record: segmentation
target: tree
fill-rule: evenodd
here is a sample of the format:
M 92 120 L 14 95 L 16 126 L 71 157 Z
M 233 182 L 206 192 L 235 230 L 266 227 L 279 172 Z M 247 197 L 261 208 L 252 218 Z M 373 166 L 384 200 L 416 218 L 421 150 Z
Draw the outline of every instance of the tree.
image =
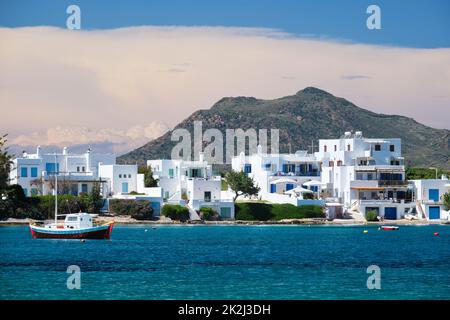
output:
M 140 174 L 144 174 L 144 186 L 148 188 L 149 187 L 157 187 L 158 181 L 158 180 L 153 177 L 153 174 L 152 169 L 150 166 L 146 166 L 144 167 L 140 167 L 138 171 L 139 171 Z
M 259 194 L 260 188 L 255 185 L 253 179 L 249 177 L 242 171 L 238 172 L 234 171 L 230 171 L 225 176 L 225 180 L 229 187 L 235 193 L 234 202 L 240 196 L 251 196 Z
M 12 156 L 8 153 L 6 145 L 7 139 L 6 140 L 7 134 L 6 134 L 0 137 L 0 196 L 3 194 L 8 187 L 9 177 L 9 173 L 11 168 L 12 162 Z
M 89 193 L 88 200 L 88 209 L 93 213 L 100 213 L 100 211 L 103 206 L 103 199 L 100 190 L 100 184 L 97 180 L 93 185 L 91 192 Z
M 447 192 L 447 193 L 443 195 L 443 198 L 442 196 L 444 206 L 448 209 L 446 210 L 450 210 L 450 192 Z

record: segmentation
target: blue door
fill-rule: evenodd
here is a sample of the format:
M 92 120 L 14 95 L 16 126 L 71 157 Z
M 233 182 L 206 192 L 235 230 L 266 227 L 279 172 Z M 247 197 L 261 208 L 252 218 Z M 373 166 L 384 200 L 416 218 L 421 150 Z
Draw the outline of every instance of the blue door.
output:
M 439 189 L 429 189 L 429 200 L 431 200 L 437 202 L 439 201 Z
M 440 219 L 440 207 L 438 206 L 430 206 L 429 209 L 429 219 Z
M 122 193 L 128 193 L 128 184 L 127 182 L 123 182 L 122 185 Z
M 272 193 L 276 193 L 276 184 L 271 184 L 270 187 L 270 192 Z
M 397 208 L 395 207 L 386 207 L 385 209 L 385 213 L 384 218 L 387 219 L 392 220 L 396 220 L 397 218 Z
M 286 184 L 286 191 L 291 190 L 295 187 L 294 186 L 293 184 Z

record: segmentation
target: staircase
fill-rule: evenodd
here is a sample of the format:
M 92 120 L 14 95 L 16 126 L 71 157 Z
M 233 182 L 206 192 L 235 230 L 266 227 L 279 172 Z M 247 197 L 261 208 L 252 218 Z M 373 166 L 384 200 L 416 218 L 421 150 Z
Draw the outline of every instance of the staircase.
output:
M 190 217 L 189 219 L 192 221 L 201 221 L 201 219 L 197 212 L 193 208 L 188 205 L 190 204 L 185 204 L 186 208 L 188 208 Z
M 423 219 L 427 219 L 428 217 L 426 215 L 425 211 L 423 209 L 422 205 L 419 200 L 416 200 L 416 207 L 420 213 Z

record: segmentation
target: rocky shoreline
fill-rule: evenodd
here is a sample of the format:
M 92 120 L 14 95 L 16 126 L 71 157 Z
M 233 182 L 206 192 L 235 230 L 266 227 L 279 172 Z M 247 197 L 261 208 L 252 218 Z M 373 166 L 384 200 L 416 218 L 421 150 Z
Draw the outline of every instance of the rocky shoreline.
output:
M 136 220 L 128 216 L 118 216 L 112 217 L 102 216 L 97 219 L 105 222 L 114 220 L 116 225 L 142 225 L 146 224 L 161 225 L 254 225 L 332 225 L 341 226 L 368 225 L 432 225 L 441 224 L 450 225 L 450 221 L 442 221 L 412 220 L 387 220 L 380 222 L 368 222 L 352 219 L 336 219 L 331 221 L 319 218 L 305 219 L 286 219 L 278 221 L 246 221 L 242 220 L 228 221 L 199 221 L 187 222 L 173 221 L 169 219 L 153 220 Z M 0 221 L 0 226 L 27 225 L 31 221 L 28 219 L 16 219 L 10 218 L 6 220 Z M 48 222 L 53 222 L 49 220 Z

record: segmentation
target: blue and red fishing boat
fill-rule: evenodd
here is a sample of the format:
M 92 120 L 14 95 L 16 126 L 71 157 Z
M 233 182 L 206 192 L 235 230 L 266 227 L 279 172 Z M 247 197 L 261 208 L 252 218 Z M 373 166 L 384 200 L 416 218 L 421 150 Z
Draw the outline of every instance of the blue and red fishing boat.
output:
M 113 228 L 114 222 L 94 223 L 94 215 L 82 212 L 78 213 L 72 213 L 65 215 L 65 219 L 63 223 L 58 223 L 58 188 L 57 177 L 58 173 L 55 172 L 55 215 L 54 222 L 46 224 L 33 221 L 29 226 L 33 238 L 73 239 L 109 239 Z M 54 163 L 57 163 L 56 158 Z

